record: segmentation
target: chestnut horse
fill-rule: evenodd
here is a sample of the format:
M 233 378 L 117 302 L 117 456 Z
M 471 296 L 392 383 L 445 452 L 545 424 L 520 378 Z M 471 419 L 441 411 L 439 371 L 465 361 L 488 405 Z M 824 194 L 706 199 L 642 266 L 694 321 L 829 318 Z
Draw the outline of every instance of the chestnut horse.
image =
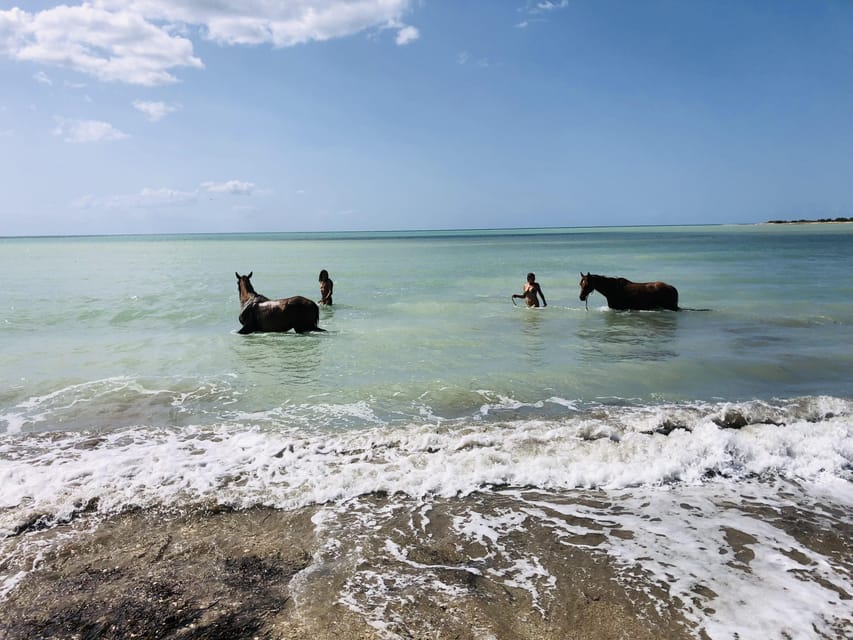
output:
M 302 296 L 296 296 L 283 299 L 271 300 L 255 291 L 250 280 L 254 272 L 242 276 L 235 272 L 238 283 L 238 289 L 241 308 L 239 319 L 242 326 L 238 333 L 245 334 L 256 332 L 285 332 L 293 328 L 298 333 L 313 331 L 326 331 L 317 326 L 319 318 L 319 308 L 315 302 Z
M 680 310 L 678 303 L 678 293 L 676 288 L 663 282 L 634 283 L 624 278 L 614 278 L 588 273 L 584 275 L 581 271 L 580 292 L 580 301 L 586 301 L 590 293 L 597 291 L 606 297 L 609 308 L 620 310 L 653 310 L 662 308 L 676 311 Z

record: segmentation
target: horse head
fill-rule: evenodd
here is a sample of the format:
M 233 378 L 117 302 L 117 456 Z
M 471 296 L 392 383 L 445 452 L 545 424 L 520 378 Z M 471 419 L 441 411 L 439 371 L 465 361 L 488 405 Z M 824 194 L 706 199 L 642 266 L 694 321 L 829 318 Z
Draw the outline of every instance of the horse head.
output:
M 235 273 L 238 283 L 238 291 L 241 304 L 242 306 L 248 300 L 257 295 L 251 283 L 250 279 L 254 273 L 252 271 L 247 275 L 240 276 L 236 271 Z
M 586 301 L 589 294 L 593 292 L 595 288 L 592 281 L 592 277 L 589 272 L 585 275 L 580 271 L 581 279 L 579 284 L 580 288 L 580 292 L 579 299 L 582 301 Z

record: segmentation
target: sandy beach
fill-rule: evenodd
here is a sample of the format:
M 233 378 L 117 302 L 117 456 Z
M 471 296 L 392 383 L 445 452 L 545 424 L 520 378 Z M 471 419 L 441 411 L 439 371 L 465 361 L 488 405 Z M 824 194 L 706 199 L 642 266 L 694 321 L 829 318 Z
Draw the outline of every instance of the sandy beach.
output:
M 185 514 L 145 512 L 129 513 L 106 520 L 85 533 L 85 517 L 68 526 L 79 530 L 69 541 L 55 546 L 0 606 L 0 636 L 5 640 L 41 638 L 271 638 L 366 639 L 392 637 L 482 639 L 486 638 L 581 639 L 691 637 L 677 602 L 653 601 L 644 594 L 645 584 L 632 591 L 618 585 L 613 567 L 604 555 L 534 534 L 519 537 L 516 544 L 534 547 L 554 579 L 553 596 L 547 603 L 535 602 L 524 588 L 512 588 L 492 578 L 491 570 L 472 561 L 483 551 L 448 534 L 438 512 L 428 526 L 437 534 L 423 537 L 397 568 L 368 548 L 361 548 L 359 569 L 373 557 L 378 571 L 405 571 L 415 564 L 438 568 L 445 589 L 454 591 L 454 597 L 437 601 L 424 592 L 402 586 L 383 606 L 384 627 L 360 614 L 339 594 L 352 575 L 349 561 L 355 550 L 339 547 L 331 553 L 312 521 L 316 508 L 287 512 L 262 507 L 240 512 L 223 509 L 199 509 Z M 393 519 L 365 537 L 379 549 L 384 548 L 396 525 Z M 19 535 L 31 546 L 40 535 L 45 543 L 67 532 L 52 530 Z M 382 508 L 383 498 L 375 498 L 377 508 Z

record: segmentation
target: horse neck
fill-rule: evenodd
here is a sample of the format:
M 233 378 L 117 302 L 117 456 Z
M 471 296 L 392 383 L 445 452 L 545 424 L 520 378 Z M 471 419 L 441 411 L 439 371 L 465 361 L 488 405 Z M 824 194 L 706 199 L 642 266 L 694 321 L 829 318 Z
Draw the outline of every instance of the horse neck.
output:
M 239 289 L 239 294 L 240 304 L 244 305 L 258 295 L 256 293 L 251 286 L 246 286 L 241 282 Z
M 616 284 L 619 279 L 604 276 L 590 275 L 590 282 L 593 289 L 598 291 L 606 297 L 617 289 Z

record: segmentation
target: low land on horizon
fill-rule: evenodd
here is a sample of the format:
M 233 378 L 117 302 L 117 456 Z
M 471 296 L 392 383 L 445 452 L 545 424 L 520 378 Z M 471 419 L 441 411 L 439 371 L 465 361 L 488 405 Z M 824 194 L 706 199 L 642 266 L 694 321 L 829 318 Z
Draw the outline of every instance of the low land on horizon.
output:
M 807 219 L 785 220 L 769 220 L 768 224 L 792 224 L 815 223 L 840 223 L 853 222 L 853 217 L 838 217 L 834 218 Z

